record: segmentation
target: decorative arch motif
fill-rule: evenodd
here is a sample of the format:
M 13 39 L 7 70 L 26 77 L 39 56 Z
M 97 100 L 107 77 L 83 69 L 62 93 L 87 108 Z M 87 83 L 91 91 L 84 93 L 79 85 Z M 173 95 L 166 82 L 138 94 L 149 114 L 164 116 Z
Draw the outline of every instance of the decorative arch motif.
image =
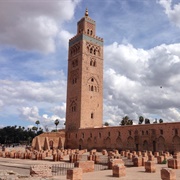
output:
M 98 81 L 93 77 L 92 77 L 88 79 L 87 84 L 89 89 L 90 90 L 88 91 L 99 92 L 99 88 Z
M 130 135 L 127 140 L 127 147 L 129 150 L 133 150 L 134 148 L 134 140 Z
M 92 139 L 89 137 L 87 140 L 87 148 L 88 150 L 91 149 L 92 145 Z
M 111 138 L 109 137 L 108 136 L 105 140 L 105 147 L 108 148 L 106 149 L 111 148 Z
M 160 136 L 158 139 L 157 147 L 158 149 L 156 150 L 160 151 L 164 151 L 165 149 L 165 141 L 164 137 Z
M 52 139 L 51 141 L 50 139 L 49 144 L 50 149 L 54 149 L 53 148 L 54 143 Z
M 73 68 L 78 66 L 78 58 L 77 58 L 73 60 L 72 61 L 72 66 Z
M 149 147 L 148 142 L 147 140 L 144 140 L 143 145 L 143 150 L 149 150 L 149 149 L 148 145 Z
M 95 58 L 91 58 L 90 61 L 90 66 L 95 67 L 96 67 L 97 63 L 96 64 L 96 59 Z
M 83 140 L 82 138 L 80 139 L 79 140 L 79 149 L 83 149 L 83 143 L 84 145 Z
M 123 149 L 123 145 L 122 141 L 120 137 L 119 136 L 116 140 L 116 145 L 118 149 Z
M 70 106 L 70 112 L 76 112 L 77 110 L 77 105 L 75 101 L 72 101 L 71 105 Z
M 74 45 L 70 48 L 70 56 L 73 56 L 79 53 L 80 51 L 80 42 Z
M 174 151 L 180 151 L 180 137 L 177 135 L 176 134 L 173 138 L 172 143 L 173 141 Z
M 100 56 L 100 47 L 95 45 L 88 42 L 86 42 L 87 51 L 91 54 Z
M 79 78 L 79 74 L 78 70 L 74 70 L 76 71 L 72 71 L 70 77 L 70 81 L 73 83 L 71 84 L 76 84 L 77 83 Z

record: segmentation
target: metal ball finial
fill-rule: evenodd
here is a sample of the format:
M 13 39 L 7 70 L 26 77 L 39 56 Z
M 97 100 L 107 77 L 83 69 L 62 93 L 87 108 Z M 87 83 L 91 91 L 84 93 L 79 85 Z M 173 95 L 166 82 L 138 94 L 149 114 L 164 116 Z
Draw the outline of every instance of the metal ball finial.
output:
M 85 15 L 87 18 L 88 14 L 88 9 L 86 8 Z

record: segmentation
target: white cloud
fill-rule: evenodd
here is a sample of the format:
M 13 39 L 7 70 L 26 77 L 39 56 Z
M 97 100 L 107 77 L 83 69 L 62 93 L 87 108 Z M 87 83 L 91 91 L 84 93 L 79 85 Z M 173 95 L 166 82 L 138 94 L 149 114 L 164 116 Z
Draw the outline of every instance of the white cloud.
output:
M 68 43 L 69 39 L 73 37 L 73 34 L 72 34 L 67 31 L 63 30 L 59 32 L 59 39 L 61 44 L 65 47 L 66 47 L 67 50 L 68 48 L 69 43 L 68 45 Z
M 58 32 L 62 27 L 62 22 L 69 20 L 73 17 L 75 8 L 80 1 L 81 0 L 72 1 L 74 0 L 62 1 L 38 1 L 34 2 L 29 0 L 15 2 L 7 0 L 8 1 L 0 1 L 0 42 L 5 45 L 27 50 L 37 50 L 42 51 L 47 53 L 55 51 L 55 39 L 58 34 Z
M 178 102 L 177 97 L 180 96 L 180 87 L 179 83 L 180 71 L 179 73 L 180 65 L 180 44 L 175 44 L 167 45 L 163 44 L 159 46 L 153 48 L 149 50 L 137 49 L 129 44 L 125 45 L 114 43 L 113 44 L 105 47 L 105 62 L 106 66 L 104 72 L 104 100 L 105 104 L 104 113 L 104 121 L 114 122 L 114 124 L 119 124 L 121 118 L 127 115 L 131 118 L 137 120 L 139 115 L 143 115 L 151 119 L 155 117 L 160 117 L 167 121 L 174 121 L 179 119 L 179 112 L 180 102 Z M 172 108 L 177 110 L 172 110 Z
M 164 7 L 166 15 L 168 16 L 169 20 L 175 24 L 176 26 L 180 27 L 180 15 L 179 17 L 180 11 L 180 3 L 173 5 L 172 2 L 174 1 L 170 0 L 159 0 L 159 4 L 160 4 Z
M 22 119 L 26 119 L 25 120 L 30 122 L 31 123 L 32 123 L 31 127 L 34 126 L 36 121 L 38 120 L 40 121 L 40 125 L 39 126 L 43 128 L 45 128 L 47 126 L 50 131 L 53 129 L 55 129 L 54 121 L 57 119 L 59 120 L 59 123 L 58 128 L 64 128 L 64 126 L 65 118 L 62 118 L 55 114 L 50 116 L 48 114 L 44 114 L 40 115 L 40 113 L 38 107 L 34 106 L 35 107 L 25 107 L 19 108 L 20 116 Z
M 31 108 L 29 107 L 23 107 L 20 109 L 19 109 L 21 117 L 27 120 L 32 122 L 36 122 L 40 117 L 39 115 L 39 111 L 37 107 L 36 106 L 32 107 Z

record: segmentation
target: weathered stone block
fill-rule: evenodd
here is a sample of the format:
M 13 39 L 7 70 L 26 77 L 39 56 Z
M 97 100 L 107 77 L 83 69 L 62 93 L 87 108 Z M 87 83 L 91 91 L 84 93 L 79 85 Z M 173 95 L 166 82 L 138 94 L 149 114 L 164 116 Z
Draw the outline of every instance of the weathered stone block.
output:
M 115 165 L 112 167 L 113 177 L 121 177 L 126 176 L 126 169 L 124 165 L 122 164 L 118 164 L 116 165 Z
M 128 153 L 128 159 L 132 159 L 133 154 L 132 153 Z
M 168 162 L 168 168 L 176 169 L 180 169 L 180 159 L 176 159 L 172 158 L 173 159 L 169 159 Z
M 173 169 L 168 168 L 165 168 L 161 169 L 161 179 L 164 180 L 176 180 L 176 175 Z
M 103 149 L 102 152 L 103 155 L 107 155 L 107 153 L 108 155 L 107 150 Z
M 162 163 L 164 160 L 165 159 L 164 156 L 157 156 L 157 162 L 158 164 L 162 164 Z
M 142 166 L 142 158 L 140 157 L 135 157 L 133 160 L 134 165 L 135 167 L 139 167 Z
M 80 168 L 75 168 L 71 169 L 68 169 L 67 172 L 67 179 L 72 180 L 82 180 L 82 169 Z
M 180 152 L 175 152 L 173 156 L 173 158 L 178 159 L 180 159 Z
M 142 166 L 145 166 L 145 162 L 149 161 L 148 160 L 148 157 L 146 156 L 147 157 L 142 157 Z
M 121 151 L 121 156 L 125 156 L 125 151 Z
M 145 162 L 145 170 L 146 172 L 155 173 L 156 171 L 156 169 L 154 161 L 149 161 Z
M 148 160 L 150 161 L 154 161 L 154 157 L 151 153 L 149 156 L 148 154 Z
M 51 165 L 34 165 L 30 167 L 30 175 L 33 177 L 51 177 L 52 175 L 52 170 L 50 169 L 52 169 Z
M 157 157 L 159 156 L 159 152 L 154 152 L 154 156 Z
M 141 156 L 142 154 L 141 150 L 140 152 L 139 150 L 137 153 L 138 156 Z
M 108 163 L 108 169 L 112 169 L 112 167 L 118 164 L 120 164 L 124 165 L 124 161 L 121 159 L 110 159 Z
M 76 162 L 75 163 L 75 167 L 82 168 L 83 173 L 89 172 L 93 172 L 94 170 L 94 161 L 78 161 Z

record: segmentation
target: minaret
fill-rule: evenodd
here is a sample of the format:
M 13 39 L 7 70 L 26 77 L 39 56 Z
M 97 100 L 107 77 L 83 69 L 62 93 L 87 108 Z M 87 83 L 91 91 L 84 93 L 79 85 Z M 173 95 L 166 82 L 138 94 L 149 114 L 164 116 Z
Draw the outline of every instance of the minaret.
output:
M 73 38 L 69 40 L 68 65 L 67 95 L 66 108 L 66 131 L 72 131 L 80 129 L 78 128 L 83 128 L 102 127 L 103 121 L 103 39 L 96 36 L 96 26 L 95 21 L 90 18 L 88 14 L 88 10 L 86 9 L 84 17 L 77 23 L 77 34 Z

